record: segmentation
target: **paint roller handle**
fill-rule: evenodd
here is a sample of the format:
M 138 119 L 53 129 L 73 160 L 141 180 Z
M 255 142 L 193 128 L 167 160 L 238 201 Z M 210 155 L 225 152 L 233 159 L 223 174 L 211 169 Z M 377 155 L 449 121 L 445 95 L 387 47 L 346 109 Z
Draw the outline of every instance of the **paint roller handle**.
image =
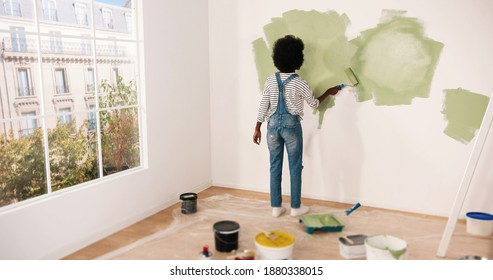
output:
M 319 101 L 319 103 L 321 103 L 330 95 L 334 96 L 335 95 L 342 89 L 343 85 L 343 84 L 335 86 L 334 86 L 326 90 L 322 95 L 317 98 Z

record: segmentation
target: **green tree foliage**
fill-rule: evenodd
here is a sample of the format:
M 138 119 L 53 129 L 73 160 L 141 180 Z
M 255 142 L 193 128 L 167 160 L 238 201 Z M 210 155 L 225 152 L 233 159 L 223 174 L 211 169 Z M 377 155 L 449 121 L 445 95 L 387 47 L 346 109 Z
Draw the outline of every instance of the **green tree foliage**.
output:
M 53 191 L 72 186 L 97 178 L 97 164 L 95 151 L 92 138 L 88 137 L 87 120 L 79 130 L 75 130 L 75 121 L 71 120 L 68 124 L 58 124 L 56 128 L 48 131 L 50 161 L 51 185 Z
M 37 196 L 47 192 L 46 188 L 45 165 L 43 147 L 42 133 L 41 129 L 36 129 L 32 135 L 15 139 L 12 131 L 9 136 L 4 135 L 0 135 L 0 206 L 2 206 Z
M 101 93 L 99 105 L 102 110 L 100 113 L 101 136 L 103 167 L 106 174 L 118 172 L 122 170 L 139 166 L 140 162 L 139 149 L 138 112 L 136 108 L 125 108 L 125 106 L 137 104 L 137 98 L 136 85 L 134 80 L 125 83 L 120 75 L 115 85 L 104 79 L 100 85 Z
M 42 130 L 38 127 L 33 133 L 27 136 L 15 138 L 12 131 L 9 136 L 0 135 L 0 207 L 47 193 L 44 150 Z M 53 129 L 48 130 L 48 136 L 50 161 L 51 183 L 53 191 L 79 184 L 97 178 L 97 165 L 94 141 L 87 129 L 87 121 L 79 130 L 75 130 L 75 121 L 64 124 L 59 124 Z
M 136 84 L 133 80 L 126 84 L 120 76 L 115 86 L 104 80 L 100 85 L 100 122 L 103 168 L 106 174 L 113 173 L 140 165 L 139 137 L 138 126 L 138 109 L 133 107 L 126 107 L 137 104 Z M 42 129 L 38 127 L 33 133 L 27 136 L 15 137 L 13 131 L 7 135 L 0 134 L 0 207 L 47 193 L 45 154 Z M 99 177 L 97 143 L 95 131 L 89 128 L 89 121 L 85 121 L 83 125 L 77 129 L 75 119 L 65 124 L 58 123 L 54 129 L 48 129 L 48 140 L 51 181 L 51 191 L 55 191 L 95 179 Z

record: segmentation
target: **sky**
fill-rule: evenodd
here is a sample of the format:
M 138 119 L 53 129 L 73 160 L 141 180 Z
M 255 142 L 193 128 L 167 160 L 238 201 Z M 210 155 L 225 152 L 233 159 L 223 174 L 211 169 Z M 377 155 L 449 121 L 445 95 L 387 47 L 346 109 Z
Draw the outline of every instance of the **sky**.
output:
M 106 3 L 108 4 L 120 6 L 124 6 L 126 4 L 127 0 L 96 0 L 96 2 Z

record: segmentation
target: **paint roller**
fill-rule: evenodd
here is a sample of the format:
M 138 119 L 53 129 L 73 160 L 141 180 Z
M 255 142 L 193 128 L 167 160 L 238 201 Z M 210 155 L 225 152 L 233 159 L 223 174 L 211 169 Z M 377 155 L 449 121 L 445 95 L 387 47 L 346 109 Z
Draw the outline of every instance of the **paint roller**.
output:
M 344 86 L 349 86 L 353 87 L 358 85 L 359 84 L 359 80 L 358 79 L 351 68 L 349 67 L 344 70 L 344 71 L 349 80 L 351 84 L 342 84 L 344 88 Z
M 361 207 L 361 205 L 358 201 L 356 204 L 349 209 L 344 211 L 346 215 L 347 216 L 348 216 L 354 211 L 360 207 Z M 343 232 L 340 232 L 339 236 L 346 240 L 350 245 L 354 245 L 354 244 L 353 240 L 349 239 Z M 356 80 L 356 84 L 358 83 L 356 78 L 353 73 L 353 75 Z M 348 69 L 350 69 L 349 67 Z M 348 76 L 349 78 L 349 75 Z

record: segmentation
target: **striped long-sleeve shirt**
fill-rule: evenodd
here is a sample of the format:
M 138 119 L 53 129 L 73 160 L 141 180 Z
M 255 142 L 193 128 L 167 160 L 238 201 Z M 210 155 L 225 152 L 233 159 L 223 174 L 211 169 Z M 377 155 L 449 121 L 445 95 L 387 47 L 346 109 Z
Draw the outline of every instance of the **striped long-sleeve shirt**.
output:
M 313 92 L 305 80 L 298 76 L 292 79 L 285 87 L 285 101 L 288 112 L 293 115 L 298 115 L 301 120 L 303 116 L 304 101 L 306 101 L 309 106 L 316 109 L 319 105 L 319 101 L 314 97 Z M 258 114 L 257 121 L 262 122 L 267 121 L 275 112 L 277 108 L 279 92 L 275 74 L 270 76 L 266 80 Z M 289 77 L 292 73 L 280 73 L 281 79 L 283 81 Z

